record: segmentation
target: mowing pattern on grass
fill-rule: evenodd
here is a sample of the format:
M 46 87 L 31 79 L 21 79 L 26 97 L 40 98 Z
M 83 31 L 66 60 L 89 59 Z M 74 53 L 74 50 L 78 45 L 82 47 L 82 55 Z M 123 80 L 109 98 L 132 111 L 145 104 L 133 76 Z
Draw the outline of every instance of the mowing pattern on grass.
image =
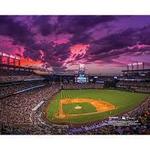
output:
M 52 99 L 47 109 L 47 118 L 51 121 L 58 123 L 65 122 L 77 123 L 77 124 L 90 122 L 92 121 L 101 120 L 109 117 L 110 116 L 118 115 L 119 114 L 124 112 L 129 111 L 138 106 L 149 94 L 136 93 L 124 91 L 114 90 L 99 90 L 91 89 L 85 90 L 81 89 L 83 90 L 63 90 L 59 93 L 58 93 L 53 101 Z M 83 98 L 101 100 L 105 101 L 114 105 L 117 106 L 117 109 L 116 109 L 109 111 L 91 115 L 82 116 L 77 116 L 62 120 L 55 117 L 59 110 L 59 104 L 61 99 L 68 99 Z M 68 109 L 70 108 L 66 108 L 64 109 Z

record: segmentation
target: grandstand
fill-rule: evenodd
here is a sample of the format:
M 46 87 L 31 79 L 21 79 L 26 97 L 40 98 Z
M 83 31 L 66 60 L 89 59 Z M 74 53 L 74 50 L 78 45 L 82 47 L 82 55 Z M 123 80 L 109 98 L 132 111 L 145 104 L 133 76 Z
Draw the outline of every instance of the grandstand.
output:
M 143 64 L 143 68 L 141 69 L 137 69 L 140 67 L 136 66 L 138 67 L 134 70 L 133 66 L 131 70 L 130 71 L 128 67 L 127 66 L 127 70 L 124 70 L 122 71 L 123 75 L 122 77 L 118 79 L 118 84 L 117 82 L 116 87 L 126 89 L 133 91 L 140 92 L 150 93 L 150 69 L 144 69 L 144 64 L 145 63 L 140 63 L 141 64 Z M 138 62 L 137 65 L 140 64 Z
M 122 126 L 118 127 L 111 124 L 109 119 L 107 117 L 103 120 L 95 120 L 97 121 L 87 123 L 81 126 L 79 125 L 75 126 L 71 123 L 65 124 L 67 123 L 58 124 L 54 122 L 49 121 L 45 116 L 46 112 L 44 111 L 49 103 L 53 102 L 53 98 L 58 96 L 56 95 L 64 90 L 80 90 L 93 89 L 99 91 L 110 89 L 126 90 L 137 93 L 145 93 L 150 94 L 150 69 L 144 69 L 131 70 L 127 69 L 122 71 L 122 75 L 115 78 L 112 76 L 90 75 L 86 74 L 85 70 L 84 65 L 80 65 L 78 73 L 55 73 L 47 75 L 35 73 L 33 68 L 21 67 L 19 62 L 19 58 L 15 59 L 11 65 L 10 62 L 10 58 L 17 58 L 14 56 L 9 56 L 5 54 L 1 54 L 0 73 L 0 107 L 1 117 L 0 130 L 1 134 L 150 134 L 148 128 L 149 124 L 150 104 L 150 100 L 149 95 L 136 107 L 134 109 L 125 112 L 118 115 L 119 117 L 123 116 L 134 117 L 140 122 L 140 126 Z M 2 55 L 8 59 L 5 63 L 2 62 Z

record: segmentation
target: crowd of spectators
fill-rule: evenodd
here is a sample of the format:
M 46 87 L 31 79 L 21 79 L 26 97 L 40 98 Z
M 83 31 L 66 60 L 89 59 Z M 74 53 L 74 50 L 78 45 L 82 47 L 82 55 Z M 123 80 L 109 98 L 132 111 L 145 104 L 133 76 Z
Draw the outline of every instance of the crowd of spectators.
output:
M 40 78 L 42 79 L 42 77 L 38 75 L 33 72 L 21 71 L 7 70 L 0 70 L 0 83 L 11 82 L 23 80 L 27 79 Z
M 45 86 L 41 88 L 34 89 L 15 95 L 11 95 L 10 97 L 6 97 L 0 100 L 0 133 L 3 134 L 61 134 L 69 134 L 69 126 L 65 125 L 57 125 L 52 123 L 48 123 L 42 118 L 41 114 L 43 106 L 36 111 L 32 111 L 40 102 L 44 101 L 43 105 L 47 103 L 50 98 L 62 89 L 100 89 L 104 87 L 104 84 L 94 83 L 84 83 L 86 84 L 71 83 L 67 84 L 67 83 L 62 84 L 60 83 L 53 83 L 51 84 L 45 84 Z M 139 121 L 141 125 L 123 126 L 117 126 L 109 125 L 101 127 L 96 129 L 90 130 L 84 133 L 75 133 L 78 134 L 150 134 L 150 97 L 146 101 L 137 108 L 123 115 L 133 117 Z M 0 97 L 3 97 L 18 91 L 38 85 L 42 84 L 43 81 L 22 82 L 16 83 L 12 85 L 6 86 L 0 86 Z M 125 86 L 128 90 L 129 85 L 131 89 L 137 87 L 138 91 L 141 88 L 150 90 L 150 83 L 132 83 L 130 82 L 126 83 L 123 81 L 117 82 L 117 87 Z M 0 76 L 0 81 L 6 81 L 21 80 L 24 78 L 23 75 L 16 75 L 16 74 L 8 76 L 8 74 L 4 77 L 9 79 L 4 79 L 3 76 Z M 33 74 L 28 73 L 24 76 L 29 79 L 29 77 L 36 78 Z
M 73 134 L 78 134 L 78 135 L 82 134 L 89 135 L 105 135 L 109 134 L 114 135 L 149 135 L 150 133 L 150 96 L 145 102 L 135 109 L 125 114 L 123 114 L 123 117 L 129 118 L 134 118 L 134 119 L 137 123 L 138 124 L 122 126 L 112 125 L 107 124 L 108 122 L 108 120 L 105 120 L 106 125 L 99 128 L 97 128 L 87 131 L 82 130 Z M 95 126 L 100 123 L 98 121 L 97 123 L 94 124 Z M 102 122 L 101 122 L 102 125 L 104 123 Z
M 87 83 L 81 84 L 75 83 L 72 83 L 68 84 L 63 84 L 63 89 L 100 89 L 104 87 L 104 84 L 94 83 Z
M 1 119 L 2 127 L 1 132 L 5 134 L 17 134 L 22 133 L 22 134 L 26 133 L 27 134 L 30 130 L 30 134 L 34 134 L 34 130 L 34 129 L 38 127 L 38 126 L 34 125 L 37 124 L 33 118 L 32 119 L 33 108 L 37 106 L 41 101 L 46 101 L 54 94 L 60 90 L 60 87 L 56 85 L 48 85 L 39 89 L 36 89 L 26 92 L 16 95 L 3 99 L 0 102 L 1 110 Z M 35 130 L 37 132 L 39 132 L 39 130 Z
M 29 82 L 25 81 L 27 82 L 17 82 L 12 84 L 6 85 L 0 85 L 0 98 L 2 98 L 6 96 L 8 96 L 15 93 L 16 92 L 26 89 L 39 85 L 42 85 L 44 82 L 40 80 L 36 80 L 38 81 L 31 81 L 33 82 L 27 81 Z
M 1 130 L 2 134 L 36 134 L 40 135 L 47 134 L 70 134 L 69 131 L 69 126 L 65 125 L 61 126 L 51 123 L 43 122 L 41 115 L 42 110 L 41 106 L 36 112 L 32 111 L 35 106 L 40 102 L 44 100 L 47 103 L 47 99 L 60 90 L 60 86 L 56 85 L 50 85 L 52 86 L 47 86 L 39 90 L 35 90 L 25 93 L 17 95 L 19 96 L 14 96 L 13 95 L 11 99 L 5 99 L 5 101 L 1 101 L 1 109 L 3 109 L 2 114 L 1 122 L 2 122 Z M 150 134 L 150 98 L 148 98 L 145 102 L 135 109 L 125 114 L 122 115 L 126 117 L 132 117 L 136 119 L 134 120 L 138 120 L 139 124 L 137 125 L 122 126 L 108 125 L 104 126 L 84 132 L 78 132 L 74 134 L 78 134 L 91 135 L 97 134 L 95 135 L 101 134 L 99 135 L 108 134 L 141 134 Z M 96 123 L 99 124 L 99 122 Z
M 1 97 L 0 104 L 0 134 L 47 134 L 45 133 L 53 134 L 60 133 L 64 132 L 65 129 L 61 128 L 61 130 L 59 127 L 52 124 L 49 124 L 45 126 L 39 121 L 38 114 L 33 111 L 33 110 L 40 102 L 44 101 L 44 104 L 56 93 L 60 90 L 60 84 L 56 83 L 51 84 L 47 82 L 45 82 L 41 76 L 34 74 L 36 73 L 26 71 L 6 70 L 0 70 L 0 99 Z M 45 85 L 42 87 L 38 87 L 34 89 L 31 88 L 43 84 Z M 29 89 L 31 90 L 24 91 L 25 90 L 25 89 Z M 21 94 L 19 91 L 23 91 Z M 13 94 L 17 93 L 19 94 Z
M 44 99 L 47 99 L 51 97 L 53 93 L 54 93 L 60 88 L 56 88 L 53 84 L 53 86 L 48 85 L 44 87 L 43 87 L 40 89 L 36 89 L 22 93 L 6 98 L 5 98 L 1 100 L 3 112 L 2 110 L 2 121 L 3 123 L 12 124 L 19 124 L 21 123 L 26 124 L 31 123 L 30 117 L 30 113 L 31 113 L 33 108 Z
M 146 82 L 132 81 L 128 81 L 122 80 L 124 81 L 119 81 L 116 85 L 117 88 L 120 88 L 130 90 L 137 92 L 139 92 L 150 93 L 150 82 L 146 81 Z
M 109 125 L 102 127 L 101 128 L 86 132 L 85 134 L 97 134 L 95 135 L 99 134 L 101 135 L 106 134 L 104 135 L 108 134 L 115 135 L 113 134 L 122 135 L 149 135 L 150 133 L 150 110 L 148 110 L 144 112 L 136 118 L 139 122 L 139 125 L 135 125 L 123 126 L 117 126 Z M 79 132 L 78 134 L 80 134 Z

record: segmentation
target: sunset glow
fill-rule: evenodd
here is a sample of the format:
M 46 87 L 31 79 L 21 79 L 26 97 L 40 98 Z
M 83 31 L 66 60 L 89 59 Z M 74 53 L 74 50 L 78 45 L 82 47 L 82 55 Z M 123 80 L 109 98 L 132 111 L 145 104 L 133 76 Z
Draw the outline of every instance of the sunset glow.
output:
M 116 73 L 120 73 L 122 69 L 125 69 L 128 63 L 133 63 L 139 61 L 145 62 L 145 66 L 149 68 L 150 60 L 150 16 L 0 16 L 0 51 L 17 56 L 21 56 L 21 66 L 40 67 L 45 66 L 50 68 L 55 71 L 59 70 L 63 71 L 68 70 L 72 70 L 77 69 L 79 64 L 82 63 L 86 65 L 88 72 L 99 73 L 103 70 L 104 74 L 112 74 L 114 70 Z

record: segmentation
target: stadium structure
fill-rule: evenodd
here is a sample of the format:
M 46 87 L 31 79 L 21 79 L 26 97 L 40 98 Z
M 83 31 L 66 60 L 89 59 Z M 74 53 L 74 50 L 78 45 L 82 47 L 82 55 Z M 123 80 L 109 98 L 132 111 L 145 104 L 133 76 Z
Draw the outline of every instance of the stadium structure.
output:
M 149 126 L 150 128 L 150 69 L 144 69 L 144 62 L 136 62 L 127 65 L 127 69 L 122 71 L 122 75 L 118 76 L 109 76 L 89 74 L 86 73 L 86 66 L 83 64 L 79 64 L 79 68 L 77 72 L 57 72 L 50 73 L 43 69 L 44 73 L 40 73 L 41 71 L 36 68 L 24 67 L 20 66 L 20 57 L 15 56 L 4 53 L 0 53 L 0 116 L 0 133 L 3 134 L 67 134 L 150 134 Z

